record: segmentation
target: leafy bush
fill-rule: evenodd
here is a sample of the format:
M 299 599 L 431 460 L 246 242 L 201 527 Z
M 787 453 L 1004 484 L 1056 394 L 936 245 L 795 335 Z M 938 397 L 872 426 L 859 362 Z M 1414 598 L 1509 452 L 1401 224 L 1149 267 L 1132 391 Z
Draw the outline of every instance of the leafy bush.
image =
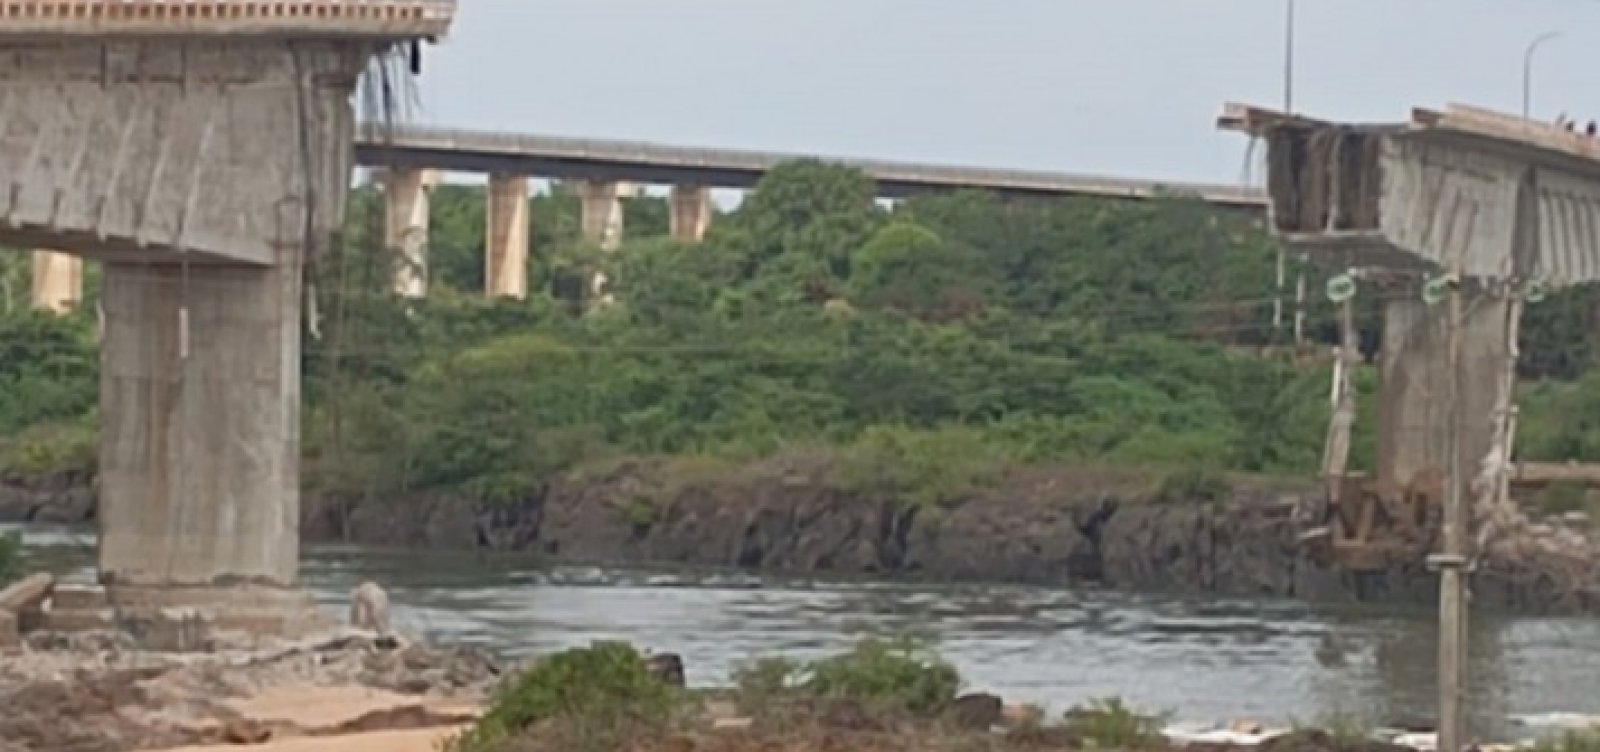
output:
M 447 752 L 491 752 L 502 749 L 519 734 L 534 728 L 566 749 L 593 752 L 615 749 L 630 738 L 668 728 L 685 707 L 686 695 L 649 673 L 643 655 L 626 643 L 598 642 L 587 648 L 571 649 L 549 657 L 500 688 L 483 718 L 471 729 L 446 745 Z
M 936 714 L 953 700 L 960 686 L 960 677 L 956 670 L 916 640 L 905 638 L 888 641 L 868 638 L 859 643 L 849 652 L 815 662 L 809 668 L 809 677 L 803 686 L 807 693 L 817 698 L 854 700 L 880 711 L 901 711 L 921 716 Z
M 1162 733 L 1163 717 L 1139 714 L 1125 705 L 1121 699 L 1114 698 L 1095 700 L 1084 706 L 1076 706 L 1066 711 L 1064 718 L 1067 730 L 1089 748 L 1125 751 L 1153 749 L 1162 746 L 1164 739 Z

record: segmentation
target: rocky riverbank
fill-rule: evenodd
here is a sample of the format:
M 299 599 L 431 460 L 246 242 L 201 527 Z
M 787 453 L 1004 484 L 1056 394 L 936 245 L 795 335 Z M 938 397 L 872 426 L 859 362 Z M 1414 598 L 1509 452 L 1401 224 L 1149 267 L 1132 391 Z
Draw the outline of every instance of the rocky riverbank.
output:
M 789 456 L 734 467 L 667 460 L 631 460 L 571 473 L 511 503 L 478 501 L 438 493 L 360 502 L 307 493 L 302 522 L 306 539 L 388 546 L 529 552 L 564 562 L 733 568 L 806 575 L 869 576 L 1081 586 L 1327 600 L 1431 603 L 1437 582 L 1420 561 L 1397 563 L 1382 571 L 1354 574 L 1320 562 L 1297 543 L 1320 493 L 1308 483 L 1233 481 L 1223 489 L 1172 487 L 1158 478 L 1078 468 L 1045 468 L 1014 471 L 965 492 L 953 503 L 908 506 L 897 496 L 849 482 L 827 456 Z M 1524 563 L 1498 568 L 1492 561 L 1480 571 L 1475 596 L 1479 606 L 1524 611 L 1598 609 L 1600 601 L 1591 591 L 1553 593 L 1554 581 Z M 0 521 L 84 522 L 93 518 L 92 485 L 82 477 L 0 483 Z
M 0 752 L 39 752 L 69 750 L 108 752 L 167 748 L 185 744 L 257 744 L 273 739 L 320 738 L 376 730 L 453 728 L 473 720 L 502 670 L 494 659 L 472 650 L 438 648 L 364 633 L 344 632 L 293 642 L 242 636 L 237 646 L 220 645 L 207 654 L 140 651 L 128 635 L 116 632 L 73 633 L 33 633 L 21 648 L 0 651 Z

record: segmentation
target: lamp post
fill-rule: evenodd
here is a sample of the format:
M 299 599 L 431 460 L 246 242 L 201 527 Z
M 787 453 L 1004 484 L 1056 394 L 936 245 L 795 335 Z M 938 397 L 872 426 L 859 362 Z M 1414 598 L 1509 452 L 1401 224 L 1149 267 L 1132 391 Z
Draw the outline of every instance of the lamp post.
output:
M 1557 31 L 1551 31 L 1543 34 L 1534 39 L 1525 50 L 1523 73 L 1523 106 L 1522 110 L 1524 119 L 1531 118 L 1532 100 L 1532 70 L 1535 53 L 1545 43 L 1562 35 Z

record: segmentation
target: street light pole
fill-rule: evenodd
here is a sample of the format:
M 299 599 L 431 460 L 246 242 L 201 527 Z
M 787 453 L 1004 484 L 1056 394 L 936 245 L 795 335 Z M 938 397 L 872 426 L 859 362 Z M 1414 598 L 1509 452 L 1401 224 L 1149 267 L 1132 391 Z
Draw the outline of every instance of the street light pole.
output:
M 1531 117 L 1532 101 L 1532 71 L 1534 56 L 1538 49 L 1545 43 L 1562 35 L 1557 31 L 1551 31 L 1543 34 L 1533 40 L 1526 49 L 1524 58 L 1523 75 L 1523 102 L 1522 113 L 1525 120 Z

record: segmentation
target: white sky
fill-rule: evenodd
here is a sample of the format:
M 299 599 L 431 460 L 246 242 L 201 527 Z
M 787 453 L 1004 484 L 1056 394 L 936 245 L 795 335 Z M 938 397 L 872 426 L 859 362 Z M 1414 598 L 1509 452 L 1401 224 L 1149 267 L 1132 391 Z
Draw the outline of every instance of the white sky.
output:
M 1212 120 L 1227 99 L 1274 106 L 1282 102 L 1285 0 L 462 0 L 458 25 L 449 40 L 427 52 L 419 122 L 445 126 L 1003 167 L 1073 171 L 1175 180 L 1238 182 L 1246 147 L 1241 136 L 1215 133 Z M 1600 112 L 1600 0 L 1300 0 L 1296 110 L 1346 120 L 1403 120 L 1412 104 L 1436 106 L 1455 101 L 1519 111 L 1524 48 L 1543 31 L 1563 32 L 1536 56 L 1535 114 L 1552 118 L 1563 109 L 1584 121 Z

